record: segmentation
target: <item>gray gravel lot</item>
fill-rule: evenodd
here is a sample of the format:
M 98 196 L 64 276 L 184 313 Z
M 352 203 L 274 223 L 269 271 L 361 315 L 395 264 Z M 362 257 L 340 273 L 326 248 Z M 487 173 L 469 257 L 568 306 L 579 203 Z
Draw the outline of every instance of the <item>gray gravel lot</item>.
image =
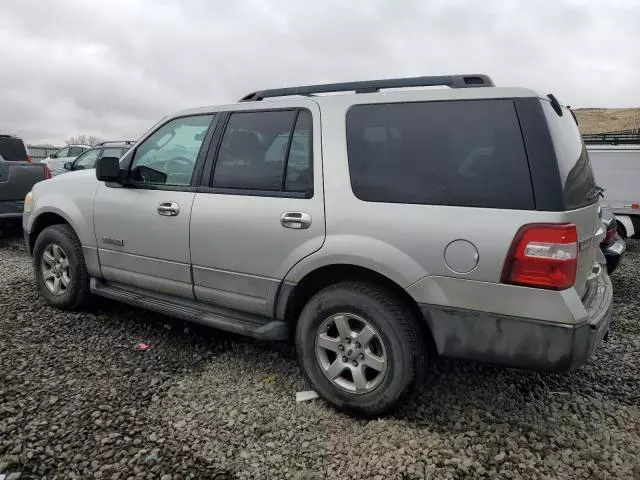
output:
M 258 342 L 105 301 L 98 301 L 89 312 L 65 313 L 47 307 L 36 293 L 28 257 L 18 236 L 0 238 L 0 472 L 10 480 L 31 478 L 176 479 L 322 478 L 545 479 L 569 478 L 640 479 L 640 241 L 630 242 L 626 258 L 614 276 L 615 314 L 609 339 L 588 365 L 570 374 L 557 375 L 508 370 L 474 363 L 439 360 L 428 389 L 394 416 L 375 421 L 358 420 L 338 413 L 319 400 L 295 404 L 295 392 L 305 388 L 291 345 Z M 149 342 L 153 348 L 144 352 L 133 350 L 139 341 Z

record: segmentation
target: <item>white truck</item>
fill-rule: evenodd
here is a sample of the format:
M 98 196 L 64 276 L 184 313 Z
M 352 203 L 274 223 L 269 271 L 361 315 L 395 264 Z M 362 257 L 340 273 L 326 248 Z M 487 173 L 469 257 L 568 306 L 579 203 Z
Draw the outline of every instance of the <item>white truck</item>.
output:
M 621 134 L 623 135 L 607 134 L 606 138 L 601 136 L 600 144 L 598 137 L 594 135 L 585 135 L 585 140 L 596 182 L 605 189 L 601 205 L 614 213 L 618 222 L 618 228 L 620 235 L 626 238 L 640 233 L 640 135 Z

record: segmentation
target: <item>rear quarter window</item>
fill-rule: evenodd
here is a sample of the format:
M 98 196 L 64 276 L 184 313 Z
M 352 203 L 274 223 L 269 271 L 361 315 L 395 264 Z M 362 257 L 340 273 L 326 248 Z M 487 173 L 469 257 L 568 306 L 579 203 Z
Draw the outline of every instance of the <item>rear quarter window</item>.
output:
M 568 210 L 580 208 L 595 203 L 599 197 L 593 194 L 596 184 L 586 148 L 583 142 L 576 123 L 570 111 L 563 107 L 563 116 L 558 115 L 549 101 L 541 100 L 542 105 L 549 128 L 557 159 L 565 206 Z
M 365 201 L 514 209 L 535 209 L 526 154 L 513 100 L 486 100 L 355 105 L 349 109 L 346 120 L 348 159 L 352 189 L 357 198 Z

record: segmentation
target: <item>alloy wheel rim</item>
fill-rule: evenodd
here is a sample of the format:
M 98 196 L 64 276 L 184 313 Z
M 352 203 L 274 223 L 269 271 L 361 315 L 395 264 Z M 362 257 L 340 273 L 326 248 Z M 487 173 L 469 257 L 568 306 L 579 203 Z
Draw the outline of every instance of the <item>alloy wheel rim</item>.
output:
M 366 320 L 360 316 L 350 313 L 336 313 L 325 319 L 318 330 L 315 341 L 316 358 L 324 374 L 333 384 L 350 393 L 359 394 L 369 393 L 380 385 L 387 372 L 388 359 L 383 341 L 376 329 Z
M 71 282 L 71 278 L 69 268 L 69 262 L 65 251 L 58 244 L 50 243 L 44 249 L 41 261 L 41 271 L 43 280 L 46 287 L 52 294 L 59 296 L 65 294 L 68 289 Z

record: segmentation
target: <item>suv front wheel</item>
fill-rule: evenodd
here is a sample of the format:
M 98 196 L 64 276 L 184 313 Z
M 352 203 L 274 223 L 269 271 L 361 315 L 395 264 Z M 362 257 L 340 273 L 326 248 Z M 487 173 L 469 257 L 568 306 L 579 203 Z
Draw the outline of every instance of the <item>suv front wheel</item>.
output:
M 424 376 L 427 360 L 427 348 L 418 321 L 409 309 L 388 292 L 374 285 L 355 282 L 345 282 L 328 287 L 313 296 L 302 311 L 296 330 L 296 345 L 299 362 L 309 382 L 319 395 L 339 409 L 354 414 L 369 417 L 387 413 L 395 409 L 415 388 Z
M 36 284 L 40 293 L 50 305 L 63 309 L 74 309 L 80 307 L 86 300 L 90 294 L 89 285 L 89 276 L 87 272 L 80 242 L 72 228 L 68 225 L 53 225 L 43 230 L 38 236 L 34 245 L 33 264 Z

